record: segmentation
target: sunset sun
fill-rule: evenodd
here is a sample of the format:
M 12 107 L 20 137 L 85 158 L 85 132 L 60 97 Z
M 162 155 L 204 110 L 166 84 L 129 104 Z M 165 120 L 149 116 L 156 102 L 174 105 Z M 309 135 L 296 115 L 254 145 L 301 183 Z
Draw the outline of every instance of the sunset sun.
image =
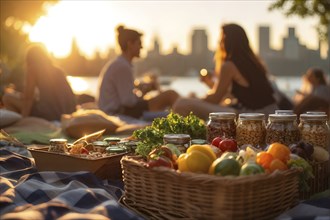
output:
M 34 26 L 30 27 L 29 37 L 32 42 L 42 42 L 47 48 L 47 49 L 57 57 L 64 57 L 69 55 L 71 48 L 72 40 L 75 39 L 82 54 L 88 57 L 92 57 L 97 50 L 102 54 L 107 52 L 109 48 L 114 46 L 115 39 L 114 30 L 120 21 L 118 21 L 114 10 L 109 10 L 109 2 L 103 1 L 81 1 L 78 5 L 76 1 L 62 1 L 57 4 L 46 8 L 47 12 L 45 16 L 40 17 Z

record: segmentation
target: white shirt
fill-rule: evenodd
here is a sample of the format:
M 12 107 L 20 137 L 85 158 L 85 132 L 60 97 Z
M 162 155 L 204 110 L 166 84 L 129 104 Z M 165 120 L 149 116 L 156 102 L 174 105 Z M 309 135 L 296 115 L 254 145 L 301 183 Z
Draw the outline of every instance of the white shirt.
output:
M 108 114 L 118 113 L 123 106 L 130 107 L 134 106 L 138 102 L 138 97 L 133 93 L 134 85 L 133 68 L 131 64 L 127 59 L 122 56 L 118 56 L 113 62 L 109 62 L 105 65 L 100 74 L 99 79 L 99 84 L 98 105 L 101 110 Z

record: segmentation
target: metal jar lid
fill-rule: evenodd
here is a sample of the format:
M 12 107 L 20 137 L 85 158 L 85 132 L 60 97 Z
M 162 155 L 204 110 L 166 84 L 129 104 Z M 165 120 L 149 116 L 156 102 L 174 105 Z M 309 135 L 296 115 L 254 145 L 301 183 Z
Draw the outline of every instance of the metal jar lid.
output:
M 108 147 L 109 146 L 107 142 L 103 141 L 96 141 L 92 143 L 93 146 L 100 147 Z
M 234 119 L 236 118 L 236 114 L 232 112 L 211 112 L 213 113 L 209 113 L 209 118 L 212 119 Z
M 107 153 L 123 153 L 127 152 L 127 149 L 124 147 L 110 146 L 106 148 Z
M 269 120 L 272 121 L 295 121 L 297 119 L 297 115 L 295 114 L 270 114 L 268 117 Z
M 168 142 L 173 143 L 183 144 L 189 142 L 190 142 L 191 138 L 189 134 L 165 134 L 163 137 L 164 140 Z
M 54 139 L 50 139 L 49 143 L 52 144 L 66 144 L 67 143 L 67 139 L 61 138 L 58 138 Z
M 239 114 L 239 119 L 242 120 L 264 120 L 265 118 L 265 114 L 261 113 L 243 113 Z

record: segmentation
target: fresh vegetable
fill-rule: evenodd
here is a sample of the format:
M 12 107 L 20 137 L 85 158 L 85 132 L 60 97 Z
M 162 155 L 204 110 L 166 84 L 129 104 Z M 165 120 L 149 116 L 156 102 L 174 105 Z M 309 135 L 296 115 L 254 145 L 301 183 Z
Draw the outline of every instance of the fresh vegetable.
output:
M 234 139 L 224 139 L 219 143 L 219 147 L 221 151 L 226 152 L 226 151 L 235 152 L 238 150 L 237 143 Z
M 237 176 L 240 174 L 240 170 L 241 168 L 239 162 L 234 159 L 230 159 L 228 158 L 224 159 L 218 158 L 212 163 L 209 169 L 209 174 L 214 175 L 226 176 L 229 175 Z
M 270 154 L 275 158 L 282 160 L 285 163 L 285 165 L 290 158 L 290 155 L 291 153 L 289 148 L 285 145 L 278 143 L 272 143 L 269 147 L 267 151 Z
M 256 162 L 260 165 L 266 170 L 270 168 L 270 165 L 274 158 L 270 153 L 263 151 L 264 152 L 259 152 L 256 157 Z
M 177 161 L 178 165 L 178 170 L 182 172 L 187 172 L 203 173 L 207 173 L 213 161 L 210 157 L 210 156 L 205 153 L 201 151 L 195 150 L 185 153 L 181 154 Z
M 312 155 L 314 151 L 314 147 L 310 144 L 303 141 L 301 141 L 295 144 L 292 144 L 290 147 L 290 151 L 294 154 L 295 154 L 305 159 L 306 160 L 312 160 Z
M 173 164 L 171 160 L 165 156 L 160 156 L 156 154 L 151 154 L 148 160 L 148 164 L 147 162 L 149 168 L 158 167 L 164 167 L 173 168 Z
M 270 172 L 274 172 L 276 170 L 287 170 L 288 168 L 287 164 L 282 161 L 282 160 L 276 158 L 272 160 L 269 167 Z
M 209 157 L 210 159 L 210 160 L 214 161 L 217 158 L 216 155 L 210 146 L 211 145 L 192 145 L 187 149 L 187 153 L 189 153 L 193 151 L 199 151 L 203 153 Z
M 211 145 L 215 146 L 215 147 L 219 148 L 219 145 L 222 140 L 222 138 L 220 137 L 215 137 L 212 141 Z
M 297 168 L 302 170 L 302 171 L 299 175 L 299 182 L 300 190 L 305 191 L 309 191 L 310 188 L 307 182 L 310 178 L 314 178 L 312 166 L 305 160 L 302 158 L 298 156 L 294 158 L 292 158 L 290 159 L 287 164 L 290 169 L 294 168 L 297 169 Z
M 321 147 L 316 147 L 318 146 L 314 147 L 314 151 L 312 155 L 312 156 L 316 161 L 321 162 L 328 161 L 329 159 L 329 152 L 325 151 L 327 150 Z
M 163 142 L 163 138 L 164 134 L 189 134 L 192 139 L 205 139 L 206 135 L 206 128 L 203 120 L 191 113 L 185 117 L 179 115 L 172 112 L 165 118 L 156 118 L 152 123 L 152 125 L 142 129 L 139 129 L 133 132 L 133 136 L 140 141 L 137 146 L 136 153 L 144 157 L 146 157 L 152 149 L 157 148 L 161 146 Z
M 242 166 L 240 171 L 240 175 L 253 175 L 263 173 L 265 172 L 263 168 L 263 167 L 258 164 L 254 162 L 250 162 L 246 163 Z

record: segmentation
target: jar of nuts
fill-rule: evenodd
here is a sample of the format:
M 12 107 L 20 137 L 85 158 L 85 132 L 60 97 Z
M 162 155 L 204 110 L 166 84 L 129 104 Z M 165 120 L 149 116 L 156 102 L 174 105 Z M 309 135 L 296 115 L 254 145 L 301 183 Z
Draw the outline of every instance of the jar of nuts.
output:
M 227 112 L 214 112 L 209 114 L 209 120 L 207 124 L 207 140 L 210 144 L 214 138 L 219 136 L 220 137 L 235 138 L 236 136 L 236 115 L 235 113 Z
M 275 142 L 278 142 L 283 144 L 289 146 L 292 144 L 299 142 L 300 138 L 300 132 L 298 128 L 297 119 L 297 118 L 296 114 L 270 114 L 268 118 L 268 123 L 266 127 L 266 143 L 267 145 L 271 144 Z
M 327 115 L 325 114 L 301 114 L 300 117 L 299 129 L 301 134 L 301 140 L 305 142 L 307 142 L 315 146 L 323 147 L 323 148 L 327 149 L 329 144 L 330 138 L 330 134 L 329 127 L 327 123 Z
M 265 119 L 265 115 L 261 113 L 241 113 L 238 120 L 236 130 L 236 139 L 238 146 L 241 146 L 245 144 L 250 144 L 255 147 L 261 149 L 263 149 L 265 145 L 265 138 L 266 130 Z

